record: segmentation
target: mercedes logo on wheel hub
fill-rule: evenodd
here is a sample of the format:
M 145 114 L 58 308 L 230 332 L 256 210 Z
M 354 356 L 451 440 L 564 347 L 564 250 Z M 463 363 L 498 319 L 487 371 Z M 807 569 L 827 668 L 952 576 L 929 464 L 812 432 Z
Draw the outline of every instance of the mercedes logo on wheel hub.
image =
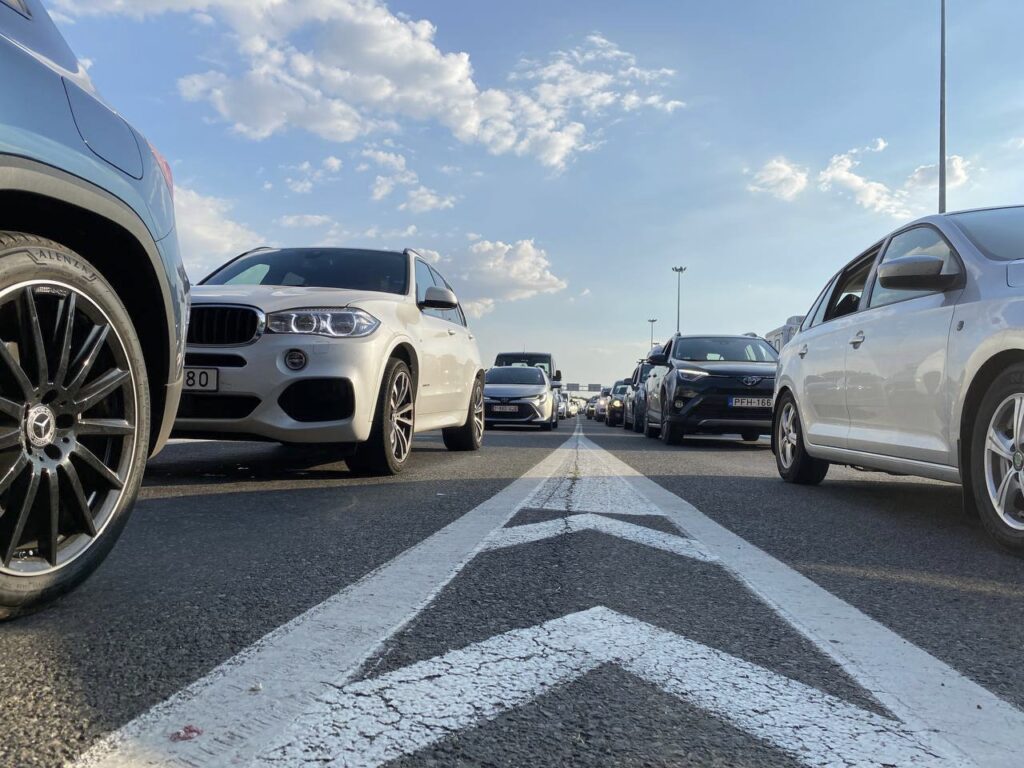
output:
M 44 448 L 52 443 L 56 432 L 56 418 L 53 412 L 48 406 L 40 404 L 30 409 L 26 417 L 25 428 L 27 436 L 32 446 L 36 448 Z

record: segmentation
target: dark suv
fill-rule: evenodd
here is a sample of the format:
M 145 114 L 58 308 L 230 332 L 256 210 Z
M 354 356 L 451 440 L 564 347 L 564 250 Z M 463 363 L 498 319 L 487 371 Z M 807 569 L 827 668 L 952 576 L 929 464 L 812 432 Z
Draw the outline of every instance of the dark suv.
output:
M 39 0 L 0 0 L 0 245 L 0 619 L 15 616 L 73 589 L 103 562 L 128 519 L 147 460 L 167 439 L 179 398 L 189 286 L 179 255 L 174 225 L 173 188 L 169 167 L 141 135 L 105 105 Z

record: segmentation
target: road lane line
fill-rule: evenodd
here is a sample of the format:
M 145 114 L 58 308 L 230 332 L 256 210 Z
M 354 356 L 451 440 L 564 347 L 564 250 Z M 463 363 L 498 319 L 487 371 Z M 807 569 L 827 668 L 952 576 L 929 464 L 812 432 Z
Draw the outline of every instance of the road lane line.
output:
M 278 745 L 259 756 L 253 765 L 268 768 L 303 768 L 317 766 L 377 766 L 416 751 L 522 705 L 605 664 L 614 664 L 785 752 L 807 766 L 915 766 L 957 766 L 957 756 L 930 743 L 930 734 L 915 734 L 904 725 L 752 663 L 600 606 L 524 629 L 514 630 L 381 676 L 326 690 L 315 710 L 298 719 Z
M 579 426 L 566 442 L 499 493 L 327 600 L 269 634 L 166 701 L 100 740 L 73 764 L 81 768 L 134 768 L 141 766 L 208 766 L 247 765 L 263 744 L 310 707 L 326 683 L 345 680 L 388 638 L 418 614 L 478 551 L 486 537 L 533 500 L 547 479 L 570 466 L 574 458 L 580 433 Z M 202 730 L 202 735 L 190 740 L 171 740 L 170 735 L 191 724 Z
M 595 531 L 689 558 L 704 561 L 712 561 L 718 559 L 706 551 L 699 543 L 691 539 L 591 513 L 583 513 L 548 521 L 505 528 L 494 531 L 484 543 L 482 549 L 486 551 L 506 548 L 585 531 Z
M 595 451 L 609 473 L 620 477 L 688 535 L 702 543 L 734 575 L 773 610 L 835 662 L 892 713 L 912 727 L 932 731 L 955 746 L 975 764 L 989 768 L 1021 768 L 1021 748 L 1024 743 L 1024 712 L 966 677 L 785 564 L 704 515 L 697 508 L 663 488 L 584 436 L 580 441 L 581 452 Z

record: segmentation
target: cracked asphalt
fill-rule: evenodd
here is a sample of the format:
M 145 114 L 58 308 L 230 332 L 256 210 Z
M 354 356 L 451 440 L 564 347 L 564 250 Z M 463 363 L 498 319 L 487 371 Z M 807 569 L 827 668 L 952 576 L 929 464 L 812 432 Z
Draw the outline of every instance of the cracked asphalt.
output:
M 48 610 L 0 628 L 0 766 L 58 766 L 89 755 L 100 741 L 314 607 L 366 579 L 522 479 L 538 462 L 566 453 L 566 464 L 519 504 L 392 633 L 371 639 L 372 652 L 335 683 L 311 690 L 309 710 L 244 764 L 322 765 L 328 755 L 340 765 L 466 766 L 573 765 L 740 766 L 817 764 L 823 753 L 799 750 L 756 722 L 776 694 L 746 713 L 710 705 L 717 691 L 680 692 L 606 654 L 568 650 L 565 664 L 531 668 L 517 655 L 515 638 L 567 620 L 566 638 L 589 638 L 594 616 L 622 616 L 624 639 L 658 631 L 696 658 L 737 665 L 736 684 L 762 674 L 768 687 L 790 685 L 869 723 L 903 727 L 875 695 L 675 523 L 641 498 L 626 482 L 570 449 L 572 421 L 557 432 L 493 431 L 479 454 L 448 454 L 437 437 L 417 437 L 411 468 L 397 479 L 355 478 L 329 451 L 258 444 L 201 442 L 173 444 L 151 464 L 134 518 L 110 559 L 85 587 Z M 959 509 L 959 489 L 949 485 L 834 468 L 819 489 L 782 485 L 766 443 L 753 446 L 724 439 L 690 440 L 678 448 L 584 420 L 583 435 L 618 460 L 1014 707 L 1024 707 L 1024 561 L 1000 552 Z M 385 688 L 390 679 L 410 687 L 380 715 L 358 720 L 349 694 Z M 486 674 L 466 661 L 467 683 L 451 671 L 475 653 L 490 654 Z M 800 722 L 812 712 L 794 704 L 777 722 Z M 920 764 L 955 765 L 933 756 L 925 744 Z M 727 699 L 757 701 L 757 690 Z

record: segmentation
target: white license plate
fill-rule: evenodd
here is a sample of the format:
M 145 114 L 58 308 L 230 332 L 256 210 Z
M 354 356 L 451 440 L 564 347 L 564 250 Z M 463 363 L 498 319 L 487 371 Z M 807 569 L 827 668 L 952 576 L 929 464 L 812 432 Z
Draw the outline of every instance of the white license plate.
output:
M 184 391 L 197 391 L 214 392 L 218 391 L 219 381 L 219 373 L 218 369 L 212 368 L 185 368 L 184 373 Z
M 729 406 L 737 408 L 755 408 L 770 409 L 773 405 L 773 398 L 769 397 L 734 397 L 729 399 Z
M 519 409 L 518 406 L 512 405 L 493 405 L 493 412 L 518 412 Z

